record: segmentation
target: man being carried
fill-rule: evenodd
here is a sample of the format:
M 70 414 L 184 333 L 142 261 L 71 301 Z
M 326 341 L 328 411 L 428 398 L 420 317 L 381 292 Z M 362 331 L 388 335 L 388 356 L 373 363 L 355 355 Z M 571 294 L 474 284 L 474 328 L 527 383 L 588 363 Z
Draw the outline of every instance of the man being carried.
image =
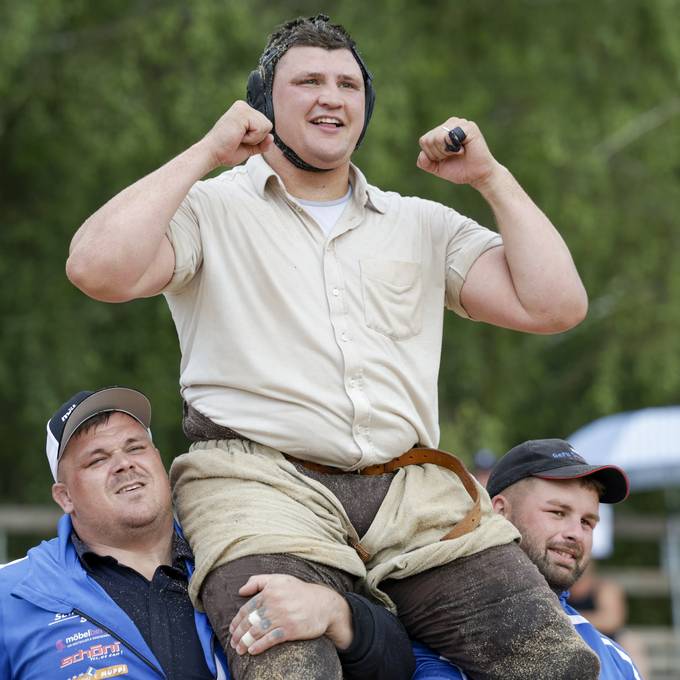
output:
M 0 677 L 6 680 L 113 678 L 199 680 L 228 677 L 226 664 L 205 616 L 194 611 L 186 589 L 192 554 L 173 521 L 169 480 L 150 435 L 151 406 L 143 393 L 118 386 L 94 392 L 82 391 L 64 403 L 47 424 L 47 455 L 54 478 L 53 497 L 66 513 L 59 522 L 59 536 L 29 551 L 28 557 L 0 568 Z M 409 641 L 399 622 L 384 609 L 351 592 L 342 596 L 328 588 L 302 582 L 288 575 L 256 576 L 273 595 L 274 603 L 265 616 L 275 621 L 285 639 L 292 640 L 323 636 L 328 645 L 338 649 L 347 679 L 408 680 L 414 667 Z
M 444 305 L 460 315 L 527 332 L 556 333 L 577 324 L 586 313 L 586 294 L 562 237 L 507 170 L 493 158 L 476 123 L 454 115 L 419 138 L 418 167 L 452 183 L 472 185 L 487 200 L 497 219 L 500 236 L 442 205 L 374 188 L 350 161 L 368 126 L 375 96 L 371 77 L 347 31 L 320 16 L 288 22 L 272 35 L 248 86 L 249 103 L 236 101 L 206 136 L 173 160 L 120 193 L 88 219 L 73 238 L 66 272 L 75 284 L 97 300 L 123 301 L 164 292 L 176 323 L 182 351 L 181 387 L 186 406 L 184 430 L 196 443 L 171 469 L 177 512 L 197 558 L 190 591 L 198 607 L 205 607 L 237 677 L 269 677 L 297 654 L 300 671 L 294 677 L 327 678 L 328 651 L 311 641 L 301 650 L 277 644 L 262 655 L 248 654 L 260 640 L 280 642 L 275 633 L 244 617 L 235 629 L 228 625 L 244 602 L 237 589 L 252 574 L 283 572 L 344 591 L 357 579 L 389 605 L 395 604 L 408 631 L 480 678 L 597 678 L 598 661 L 575 633 L 548 589 L 516 544 L 517 530 L 492 511 L 489 499 L 452 455 L 412 448 L 437 446 L 437 383 Z M 218 166 L 246 162 L 210 181 L 197 181 Z M 264 590 L 246 605 L 258 609 L 270 605 Z M 557 664 L 551 653 L 558 640 L 566 651 Z M 497 604 L 494 583 L 505 590 L 502 608 Z

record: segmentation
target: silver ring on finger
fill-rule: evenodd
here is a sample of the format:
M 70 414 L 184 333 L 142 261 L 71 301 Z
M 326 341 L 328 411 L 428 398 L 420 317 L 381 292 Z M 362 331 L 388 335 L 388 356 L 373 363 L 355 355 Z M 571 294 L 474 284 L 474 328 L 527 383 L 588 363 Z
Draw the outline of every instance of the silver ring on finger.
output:
M 257 626 L 261 628 L 262 619 L 256 609 L 247 616 L 248 620 L 251 626 Z
M 247 648 L 254 644 L 256 640 L 255 639 L 250 632 L 251 631 L 247 631 L 242 637 L 241 639 L 241 643 Z

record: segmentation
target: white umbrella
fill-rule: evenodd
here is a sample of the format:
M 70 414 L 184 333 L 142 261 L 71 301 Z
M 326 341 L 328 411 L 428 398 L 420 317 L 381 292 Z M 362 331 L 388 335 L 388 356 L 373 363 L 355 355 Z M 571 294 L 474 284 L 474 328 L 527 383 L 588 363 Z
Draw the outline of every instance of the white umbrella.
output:
M 633 491 L 680 486 L 680 406 L 666 406 L 621 413 L 601 418 L 581 428 L 568 438 L 576 450 L 591 464 L 612 464 L 620 466 L 627 471 Z
M 680 486 L 680 406 L 666 406 L 621 413 L 601 418 L 581 428 L 568 438 L 575 449 L 591 464 L 609 464 L 621 466 L 629 476 L 632 491 L 656 489 L 669 489 Z M 680 515 L 670 516 L 667 523 L 666 550 L 670 577 L 674 628 L 680 640 Z

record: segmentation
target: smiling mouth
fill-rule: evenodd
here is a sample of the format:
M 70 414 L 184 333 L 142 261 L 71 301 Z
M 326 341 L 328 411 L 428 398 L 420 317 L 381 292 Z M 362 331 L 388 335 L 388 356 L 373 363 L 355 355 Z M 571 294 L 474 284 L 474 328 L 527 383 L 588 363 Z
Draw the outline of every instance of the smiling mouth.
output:
M 330 125 L 338 128 L 344 126 L 344 123 L 337 118 L 333 117 L 322 116 L 312 120 L 311 123 L 318 126 L 321 125 Z
M 136 482 L 124 486 L 114 493 L 118 495 L 130 493 L 142 488 L 146 485 L 140 482 Z
M 572 553 L 561 550 L 555 549 L 551 549 L 553 553 L 554 553 L 560 556 L 571 559 L 575 559 L 575 557 Z
M 568 562 L 573 565 L 576 565 L 578 562 L 579 556 L 572 551 L 554 548 L 549 548 L 549 550 L 553 555 L 557 557 L 559 561 L 563 563 Z

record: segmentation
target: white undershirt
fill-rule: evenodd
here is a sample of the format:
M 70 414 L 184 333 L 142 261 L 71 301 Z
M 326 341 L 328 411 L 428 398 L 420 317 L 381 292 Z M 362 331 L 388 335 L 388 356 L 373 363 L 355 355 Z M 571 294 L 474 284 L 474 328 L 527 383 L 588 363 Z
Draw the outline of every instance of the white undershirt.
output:
M 330 233 L 340 217 L 351 197 L 352 191 L 351 184 L 346 194 L 341 198 L 330 201 L 310 201 L 297 198 L 296 200 L 315 220 L 321 227 L 326 235 Z

